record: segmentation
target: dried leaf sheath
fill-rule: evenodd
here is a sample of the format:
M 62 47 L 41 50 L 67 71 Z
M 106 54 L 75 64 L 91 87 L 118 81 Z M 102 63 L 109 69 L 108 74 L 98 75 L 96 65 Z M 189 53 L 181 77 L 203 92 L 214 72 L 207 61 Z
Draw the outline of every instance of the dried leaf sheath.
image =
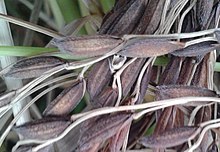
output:
M 198 128 L 199 127 L 190 126 L 186 126 L 184 127 L 174 128 L 170 130 L 168 130 L 162 133 L 157 135 L 153 135 L 148 137 L 142 137 L 144 138 L 140 139 L 140 143 L 144 145 L 145 147 L 156 148 L 167 148 L 176 146 L 184 143 L 187 142 L 190 137 L 196 135 L 195 133 Z
M 78 104 L 81 100 L 84 95 L 85 89 L 85 80 L 82 80 L 75 82 L 73 85 L 67 88 L 60 93 L 47 107 L 44 112 L 44 115 L 58 115 L 56 116 L 62 115 L 66 115 L 70 113 Z
M 56 57 L 46 56 L 38 56 L 40 57 L 35 57 L 24 59 L 19 61 L 14 65 L 12 67 L 9 72 L 5 74 L 6 77 L 19 78 L 24 79 L 28 78 L 32 78 L 40 76 L 45 72 L 57 66 L 61 65 L 65 63 L 65 61 Z
M 40 139 L 44 140 L 56 137 L 57 136 L 65 130 L 66 128 L 70 123 L 70 121 L 69 120 L 65 118 L 53 117 L 47 117 L 45 118 L 24 124 L 25 125 L 18 126 L 14 128 L 16 132 L 20 134 L 26 139 Z
M 106 54 L 119 45 L 122 41 L 120 38 L 107 35 L 93 35 L 95 36 L 90 36 L 72 37 L 66 37 L 59 39 L 55 39 L 53 43 L 58 47 L 61 52 L 69 53 L 70 54 L 77 57 L 92 57 Z

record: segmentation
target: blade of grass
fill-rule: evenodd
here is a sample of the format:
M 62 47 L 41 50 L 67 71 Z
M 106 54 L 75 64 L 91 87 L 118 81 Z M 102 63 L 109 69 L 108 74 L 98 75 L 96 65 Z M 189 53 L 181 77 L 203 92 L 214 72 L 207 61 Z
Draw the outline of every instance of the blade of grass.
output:
M 220 72 L 220 62 L 216 62 L 214 67 L 214 71 L 219 72 Z
M 80 18 L 81 17 L 80 10 L 79 10 L 77 1 L 67 0 L 56 0 L 59 6 L 63 16 L 66 23 L 70 23 L 73 20 L 77 18 Z
M 59 30 L 57 25 L 59 24 L 55 23 L 54 19 L 51 19 L 45 12 L 41 11 L 39 15 L 39 18 L 43 21 L 53 29 L 58 31 Z M 21 3 L 25 5 L 28 9 L 32 10 L 34 7 L 32 3 L 27 0 L 19 0 L 20 2 Z M 14 14 L 16 13 L 13 13 L 12 16 L 16 16 Z M 12 6 L 8 4 L 7 6 Z
M 89 11 L 88 10 L 83 3 L 82 0 L 78 0 L 78 2 L 80 10 L 81 16 L 86 16 L 90 15 Z M 86 32 L 89 34 L 94 34 L 94 31 L 90 25 L 91 24 L 86 23 L 84 27 L 85 27 Z
M 68 0 L 57 0 L 57 2 L 59 6 L 63 16 L 66 23 L 70 23 L 72 21 L 81 17 L 80 11 L 78 5 L 79 7 L 78 1 L 74 0 L 76 1 Z M 82 28 L 79 32 L 79 34 L 86 34 L 86 32 L 84 28 Z
M 5 6 L 6 4 L 8 14 L 12 14 L 10 15 L 20 18 L 22 18 L 22 15 L 21 14 L 16 7 L 17 6 L 13 0 L 6 0 L 5 2 Z M 9 6 L 11 7 L 8 7 Z
M 164 56 L 159 56 L 161 57 L 157 57 L 154 63 L 154 66 L 164 66 L 168 64 L 169 60 L 169 58 Z
M 15 46 L 0 46 L 0 56 L 21 56 L 25 57 L 26 56 L 30 56 L 39 55 L 44 53 L 57 52 L 57 48 L 51 48 L 35 47 L 31 47 Z
M 38 22 L 40 12 L 43 2 L 43 0 L 39 0 L 34 2 L 34 7 L 31 14 L 29 21 L 35 24 Z M 33 40 L 34 32 L 28 29 L 26 31 L 24 40 L 23 45 L 27 46 L 31 45 Z
M 41 26 L 30 23 L 31 22 L 24 21 L 20 19 L 6 15 L 5 15 L 1 13 L 0 14 L 0 18 L 5 20 L 11 23 L 27 28 L 37 32 L 42 33 L 49 36 L 58 38 L 62 36 L 62 35 L 54 31 Z
M 62 11 L 59 6 L 56 0 L 48 0 L 49 5 L 51 8 L 51 10 L 54 16 L 55 20 L 56 23 L 59 30 L 65 25 L 65 21 L 63 16 Z
M 104 0 L 100 0 L 100 2 L 103 8 L 103 11 L 106 13 L 111 10 L 111 9 L 113 6 L 115 2 L 115 0 L 107 0 L 109 1 Z

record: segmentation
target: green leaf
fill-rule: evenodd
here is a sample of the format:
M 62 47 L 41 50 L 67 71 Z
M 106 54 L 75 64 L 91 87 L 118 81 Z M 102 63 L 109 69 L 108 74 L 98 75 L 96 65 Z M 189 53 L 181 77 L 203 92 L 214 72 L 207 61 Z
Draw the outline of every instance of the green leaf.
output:
M 220 72 L 220 62 L 216 62 L 214 67 L 214 71 L 219 72 Z
M 154 63 L 155 66 L 163 66 L 167 65 L 168 61 L 169 63 L 169 58 L 164 56 L 159 56 L 161 57 L 157 57 Z
M 115 0 L 100 0 L 101 4 L 103 8 L 103 11 L 106 13 L 110 11 L 113 6 L 115 2 Z
M 74 20 L 82 17 L 81 14 L 79 6 L 78 1 L 74 0 L 57 0 L 58 3 L 63 16 L 66 23 L 69 23 Z M 84 28 L 83 27 L 79 33 L 80 34 L 86 34 L 86 32 Z
M 31 47 L 15 46 L 0 46 L 0 56 L 30 56 L 39 55 L 45 53 L 56 52 L 58 51 L 57 48 L 52 48 L 36 47 Z
M 62 13 L 65 21 L 68 23 L 69 23 L 73 20 L 77 18 L 80 18 L 81 17 L 79 8 L 77 2 L 78 1 L 68 0 L 57 0 L 58 3 Z
M 147 135 L 148 136 L 153 134 L 154 130 L 155 130 L 156 124 L 154 124 L 146 131 L 145 135 Z

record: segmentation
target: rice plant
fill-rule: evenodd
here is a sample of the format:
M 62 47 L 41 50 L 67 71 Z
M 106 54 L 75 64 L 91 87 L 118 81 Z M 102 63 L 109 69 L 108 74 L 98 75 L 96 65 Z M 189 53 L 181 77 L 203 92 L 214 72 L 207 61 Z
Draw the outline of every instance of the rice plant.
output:
M 0 116 L 1 122 L 0 151 L 25 152 L 23 151 L 64 152 L 139 152 L 148 151 L 159 152 L 164 151 L 191 152 L 195 151 L 208 152 L 217 152 L 219 148 L 220 123 L 219 114 L 219 76 L 220 66 L 219 62 L 220 34 L 219 21 L 220 11 L 220 4 L 218 0 L 69 0 L 20 0 L 16 1 L 10 0 L 4 1 L 0 3 L 1 44 L 0 49 L 1 60 L 2 92 L 0 96 Z

